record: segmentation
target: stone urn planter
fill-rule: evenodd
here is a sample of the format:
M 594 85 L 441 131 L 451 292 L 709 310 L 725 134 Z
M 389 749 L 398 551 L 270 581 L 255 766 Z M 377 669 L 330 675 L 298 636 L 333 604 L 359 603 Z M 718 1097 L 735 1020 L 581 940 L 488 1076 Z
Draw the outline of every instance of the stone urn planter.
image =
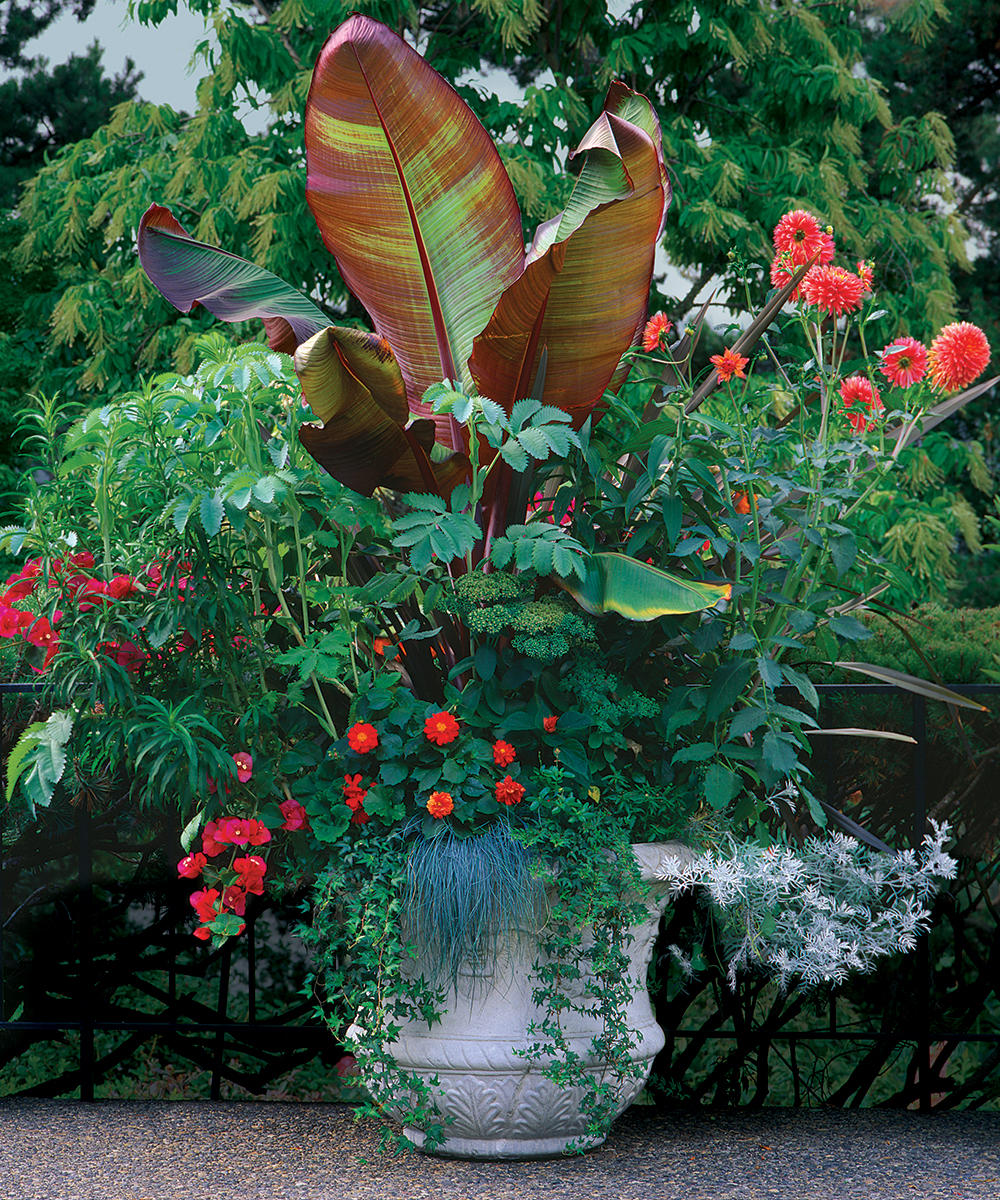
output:
M 537 931 L 525 933 L 518 943 L 488 961 L 465 961 L 458 972 L 457 986 L 450 986 L 446 1010 L 433 1025 L 410 1020 L 390 1050 L 399 1068 L 427 1084 L 447 1137 L 441 1145 L 427 1147 L 424 1132 L 407 1124 L 392 1095 L 374 1074 L 366 1070 L 362 1051 L 358 1050 L 362 1079 L 376 1101 L 404 1123 L 404 1133 L 416 1145 L 438 1155 L 472 1159 L 529 1159 L 561 1155 L 570 1143 L 587 1149 L 603 1143 L 606 1134 L 588 1132 L 588 1118 L 581 1106 L 586 1090 L 580 1086 L 561 1086 L 543 1073 L 553 1057 L 528 1053 L 540 1038 L 530 1030 L 546 1017 L 533 995 L 538 983 L 532 968 L 542 955 Z M 661 916 L 675 889 L 658 878 L 658 867 L 672 859 L 688 860 L 694 853 L 682 843 L 646 843 L 632 846 L 643 881 L 649 884 L 645 919 L 631 929 L 632 939 L 627 949 L 631 998 L 625 1014 L 634 1045 L 630 1056 L 637 1069 L 634 1076 L 618 1077 L 593 1053 L 593 1039 L 602 1035 L 605 1023 L 599 1013 L 565 1010 L 561 1019 L 568 1045 L 598 1080 L 611 1083 L 615 1092 L 612 1120 L 629 1106 L 646 1083 L 654 1057 L 664 1045 L 664 1035 L 654 1018 L 647 989 L 647 973 Z M 411 969 L 415 977 L 433 975 L 432 964 L 421 958 L 419 948 Z M 579 1003 L 585 996 L 586 977 L 570 981 L 569 996 Z

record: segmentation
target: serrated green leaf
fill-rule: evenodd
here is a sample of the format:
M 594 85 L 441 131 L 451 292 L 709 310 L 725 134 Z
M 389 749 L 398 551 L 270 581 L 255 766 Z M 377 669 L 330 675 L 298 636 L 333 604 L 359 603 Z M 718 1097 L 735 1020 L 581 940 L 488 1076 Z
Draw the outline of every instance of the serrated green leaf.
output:
M 213 537 L 217 536 L 221 530 L 224 513 L 223 501 L 218 493 L 212 494 L 205 493 L 200 499 L 199 514 L 202 526 L 208 536 Z

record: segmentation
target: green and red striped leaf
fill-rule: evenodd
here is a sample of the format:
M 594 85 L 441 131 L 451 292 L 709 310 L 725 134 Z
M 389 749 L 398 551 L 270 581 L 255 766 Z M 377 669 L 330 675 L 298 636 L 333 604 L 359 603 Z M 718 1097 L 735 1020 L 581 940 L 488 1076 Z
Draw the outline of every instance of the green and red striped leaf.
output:
M 635 342 L 645 321 L 656 244 L 660 235 L 670 194 L 662 157 L 658 122 L 647 100 L 616 82 L 609 91 L 603 112 L 575 151 L 588 155 L 566 210 L 538 228 L 523 275 L 505 291 L 488 325 L 475 340 L 470 370 L 480 392 L 508 408 L 528 393 L 543 349 L 548 348 L 544 401 L 572 415 L 576 427 L 596 408 L 606 388 L 622 384 L 621 357 Z
M 522 272 L 524 256 L 520 216 L 510 181 L 488 133 L 454 90 L 410 46 L 384 25 L 356 13 L 329 38 L 317 61 L 306 109 L 307 198 L 324 239 L 345 281 L 367 310 L 379 335 L 386 338 L 397 355 L 412 412 L 430 417 L 420 400 L 428 387 L 444 379 L 469 382 L 466 367 L 474 338 L 486 325 L 501 294 Z M 438 440 L 453 449 L 462 448 L 461 434 L 451 417 L 437 417 Z
M 299 431 L 300 441 L 310 455 L 336 479 L 357 492 L 370 496 L 379 486 L 405 492 L 414 491 L 437 493 L 448 497 L 454 487 L 466 478 L 471 464 L 463 453 L 452 453 L 443 463 L 431 461 L 435 427 L 427 420 L 412 424 L 402 376 L 392 350 L 384 339 L 365 331 L 329 326 L 296 349 L 295 367 L 305 398 L 323 426 L 304 424 Z
M 165 207 L 154 204 L 142 216 L 137 239 L 139 258 L 148 276 L 165 297 L 182 312 L 189 313 L 195 304 L 201 304 L 222 320 L 232 322 L 258 318 L 263 319 L 271 348 L 290 354 L 301 343 L 329 324 L 329 320 L 315 304 L 275 275 L 232 253 L 193 239 Z

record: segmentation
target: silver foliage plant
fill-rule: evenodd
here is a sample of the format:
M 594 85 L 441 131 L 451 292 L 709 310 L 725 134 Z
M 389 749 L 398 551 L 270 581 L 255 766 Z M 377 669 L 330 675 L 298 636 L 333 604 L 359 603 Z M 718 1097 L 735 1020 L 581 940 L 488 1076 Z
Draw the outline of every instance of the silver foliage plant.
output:
M 731 942 L 728 981 L 735 990 L 737 971 L 763 968 L 786 990 L 796 976 L 805 987 L 842 982 L 850 972 L 870 972 L 879 957 L 914 949 L 918 936 L 931 926 L 930 903 L 942 879 L 954 878 L 958 864 L 943 850 L 950 826 L 933 822 L 918 851 L 880 852 L 840 833 L 821 839 L 809 838 L 801 848 L 760 847 L 749 843 L 733 843 L 723 852 L 711 850 L 689 861 L 670 861 L 657 873 L 681 892 L 700 886 L 721 915 Z

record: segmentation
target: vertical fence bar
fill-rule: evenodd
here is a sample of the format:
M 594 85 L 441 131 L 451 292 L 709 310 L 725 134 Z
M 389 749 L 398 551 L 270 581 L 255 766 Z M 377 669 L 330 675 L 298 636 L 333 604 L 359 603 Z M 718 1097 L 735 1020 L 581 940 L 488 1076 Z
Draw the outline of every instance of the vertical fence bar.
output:
M 77 812 L 78 881 L 79 885 L 78 915 L 80 1043 L 80 1099 L 89 1101 L 94 1099 L 94 1018 L 93 995 L 94 988 L 93 889 L 92 855 L 89 814 L 82 805 Z
M 218 1008 L 218 1019 L 221 1024 L 226 1020 L 232 951 L 231 941 L 227 940 L 222 950 Z M 211 1082 L 211 1100 L 218 1101 L 221 1096 L 221 1071 L 223 1063 L 225 1033 L 221 1028 L 216 1034 L 213 1071 Z
M 919 938 L 915 953 L 914 969 L 919 979 L 919 993 L 923 999 L 917 1019 L 918 1041 L 915 1054 L 919 1081 L 918 1105 L 921 1112 L 929 1112 L 932 1106 L 931 1081 L 931 1062 L 930 1011 L 932 997 L 929 934 L 925 933 Z M 914 849 L 918 849 L 924 837 L 926 821 L 926 697 L 913 693 L 913 736 L 917 743 L 914 749 L 914 808 L 911 844 Z

